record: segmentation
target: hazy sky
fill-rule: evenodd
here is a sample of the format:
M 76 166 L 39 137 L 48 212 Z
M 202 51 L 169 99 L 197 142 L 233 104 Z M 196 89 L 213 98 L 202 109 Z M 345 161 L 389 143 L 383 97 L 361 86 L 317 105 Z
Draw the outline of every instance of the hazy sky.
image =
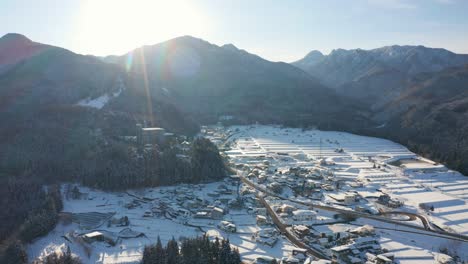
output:
M 192 0 L 188 1 L 128 0 L 0 0 L 0 34 L 15 32 L 23 34 L 35 41 L 46 43 L 66 48 L 78 53 L 99 55 L 122 54 L 141 45 L 154 44 L 182 35 L 190 35 L 201 38 L 218 45 L 229 43 L 273 61 L 293 61 L 299 59 L 311 50 L 315 49 L 327 53 L 336 48 L 361 48 L 366 49 L 395 44 L 425 45 L 431 47 L 441 47 L 460 53 L 468 53 L 468 0 L 462 0 L 303 0 Z

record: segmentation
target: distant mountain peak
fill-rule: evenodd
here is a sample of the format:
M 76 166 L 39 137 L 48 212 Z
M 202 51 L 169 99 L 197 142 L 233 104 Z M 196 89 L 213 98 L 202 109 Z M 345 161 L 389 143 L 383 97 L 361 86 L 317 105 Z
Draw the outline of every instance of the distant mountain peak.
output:
M 388 75 L 392 72 L 399 76 L 402 74 L 409 76 L 426 72 L 437 72 L 450 67 L 460 66 L 468 63 L 468 55 L 460 54 L 456 54 L 448 50 L 440 48 L 432 48 L 419 45 L 393 45 L 367 50 L 361 49 L 334 49 L 329 55 L 323 56 L 320 59 L 314 58 L 314 54 L 320 55 L 314 51 L 308 54 L 302 59 L 292 64 L 302 69 L 318 79 L 325 84 L 331 87 L 336 88 L 348 83 L 357 81 L 361 79 L 366 80 L 366 85 L 370 85 L 368 82 L 369 78 L 362 78 L 372 76 L 383 79 L 383 73 Z M 372 87 L 379 87 L 383 83 L 373 83 Z M 383 81 L 384 84 L 389 82 Z
M 303 67 L 309 67 L 319 62 L 319 61 L 325 57 L 320 51 L 316 50 L 312 50 L 302 59 L 293 63 L 294 64 L 300 65 Z
M 8 33 L 6 34 L 0 38 L 0 42 L 4 42 L 8 41 L 9 42 L 13 41 L 17 43 L 32 43 L 32 41 L 30 39 L 23 35 L 18 33 Z
M 195 37 L 190 35 L 186 35 L 178 37 L 177 37 L 170 40 L 167 42 L 172 42 L 186 44 L 210 44 L 209 42 L 204 40 L 200 38 Z
M 9 33 L 0 38 L 0 66 L 7 64 L 13 64 L 22 60 L 30 57 L 36 54 L 49 46 L 34 42 L 25 36 L 17 33 Z
M 222 48 L 233 51 L 238 51 L 239 49 L 234 45 L 230 43 L 226 44 L 225 43 L 222 47 Z
M 324 55 L 320 51 L 316 50 L 313 50 L 309 52 L 305 57 L 307 59 L 318 59 L 323 57 Z

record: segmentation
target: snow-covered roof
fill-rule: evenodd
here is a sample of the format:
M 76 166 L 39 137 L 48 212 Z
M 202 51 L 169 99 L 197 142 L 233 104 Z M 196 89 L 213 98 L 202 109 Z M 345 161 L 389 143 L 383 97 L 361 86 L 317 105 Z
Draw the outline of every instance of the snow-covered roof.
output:
M 145 127 L 147 128 L 142 128 L 143 131 L 164 131 L 164 128 L 154 127 Z
M 98 231 L 93 231 L 95 232 L 91 232 L 84 235 L 84 237 L 91 238 L 101 236 L 104 234 Z
M 341 245 L 343 246 L 339 246 L 331 248 L 332 251 L 336 252 L 340 252 L 345 251 L 350 249 L 350 245 Z
M 314 211 L 310 210 L 304 210 L 300 209 L 302 210 L 296 210 L 292 212 L 294 216 L 299 216 L 310 215 L 314 215 L 318 214 Z

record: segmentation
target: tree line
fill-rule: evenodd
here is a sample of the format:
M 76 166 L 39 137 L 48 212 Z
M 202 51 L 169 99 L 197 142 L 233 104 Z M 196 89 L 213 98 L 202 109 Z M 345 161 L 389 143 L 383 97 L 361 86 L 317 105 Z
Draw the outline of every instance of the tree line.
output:
M 0 215 L 0 242 L 2 250 L 0 257 L 1 263 L 27 263 L 27 256 L 22 245 L 28 243 L 37 238 L 45 235 L 54 228 L 58 220 L 58 214 L 63 208 L 59 185 L 51 185 L 44 188 L 41 182 L 35 179 L 30 179 L 22 177 L 12 177 L 0 180 L 0 210 L 3 212 Z
M 102 155 L 98 155 L 87 166 L 80 168 L 81 172 L 77 177 L 77 181 L 89 186 L 95 187 L 108 190 L 115 190 L 142 187 L 152 187 L 166 185 L 172 185 L 182 183 L 192 183 L 209 182 L 219 180 L 226 176 L 226 168 L 217 148 L 212 142 L 204 138 L 197 138 L 192 141 L 190 150 L 183 152 L 173 145 L 157 147 L 145 150 L 141 153 L 137 153 L 135 148 L 126 144 L 118 144 L 104 149 Z
M 163 246 L 159 237 L 156 244 L 144 247 L 142 264 L 240 264 L 241 260 L 240 255 L 237 249 L 232 249 L 229 240 L 220 240 L 216 237 L 214 241 L 209 240 L 208 236 L 202 236 L 200 237 L 192 238 L 183 240 L 180 244 L 180 246 L 174 238 L 168 241 L 167 245 Z
M 122 139 L 123 135 L 136 135 L 135 123 L 127 117 L 113 116 L 107 118 L 88 116 L 88 112 L 79 111 L 73 109 L 62 109 L 67 113 L 62 115 L 55 112 L 46 117 L 41 117 L 40 121 L 31 120 L 26 123 L 19 122 L 17 129 L 5 128 L 0 123 L 0 135 L 6 135 L 7 141 L 0 140 L 0 178 L 2 173 L 6 175 L 23 175 L 27 177 L 40 179 L 47 183 L 70 181 L 78 182 L 91 187 L 112 190 L 140 187 L 167 185 L 181 183 L 195 183 L 221 179 L 225 174 L 224 164 L 215 145 L 205 138 L 194 138 L 189 151 L 183 151 L 176 147 L 176 143 L 162 144 L 140 152 L 136 143 Z

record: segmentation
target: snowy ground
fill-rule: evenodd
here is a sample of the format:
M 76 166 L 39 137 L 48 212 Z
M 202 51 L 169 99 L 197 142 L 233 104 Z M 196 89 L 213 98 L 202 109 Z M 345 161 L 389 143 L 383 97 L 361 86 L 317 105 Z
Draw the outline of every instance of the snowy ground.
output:
M 368 183 L 357 189 L 361 195 L 373 196 L 377 189 L 389 194 L 394 198 L 404 201 L 405 205 L 397 210 L 419 213 L 424 215 L 433 223 L 448 230 L 468 235 L 468 206 L 466 202 L 468 197 L 468 178 L 455 171 L 443 170 L 438 172 L 422 171 L 404 171 L 402 167 L 392 166 L 385 166 L 381 169 L 373 168 L 374 163 L 385 164 L 393 160 L 401 158 L 409 159 L 419 157 L 403 146 L 388 140 L 355 135 L 343 132 L 311 130 L 305 131 L 298 129 L 256 125 L 258 126 L 238 126 L 229 128 L 231 147 L 226 153 L 237 163 L 245 162 L 247 164 L 253 160 L 257 162 L 272 156 L 274 160 L 270 165 L 279 168 L 299 166 L 305 167 L 312 166 L 311 161 L 323 158 L 334 162 L 335 166 L 330 166 L 336 177 L 347 180 L 361 179 Z M 450 241 L 445 239 L 405 233 L 380 230 L 382 246 L 395 253 L 399 263 L 434 263 L 434 258 L 440 248 L 450 248 L 457 252 L 462 258 L 467 258 L 468 247 L 467 243 Z M 427 212 L 419 208 L 419 203 L 426 203 L 434 206 L 434 212 Z M 438 167 L 429 163 L 423 168 Z M 326 196 L 323 202 L 334 202 Z M 421 225 L 420 221 L 413 221 L 417 225 Z M 342 148 L 343 152 L 335 151 Z M 380 227 L 385 228 L 380 222 Z
M 394 166 L 385 166 L 380 169 L 373 167 L 374 163 L 384 164 L 397 158 L 416 158 L 416 155 L 397 143 L 382 139 L 360 136 L 342 132 L 292 129 L 273 126 L 241 126 L 229 128 L 231 148 L 227 153 L 235 163 L 255 164 L 267 159 L 271 161 L 270 167 L 281 169 L 292 167 L 316 167 L 318 158 L 325 158 L 335 164 L 323 169 L 332 169 L 336 177 L 350 181 L 359 179 L 366 184 L 359 188 L 352 188 L 346 184 L 345 189 L 357 191 L 362 197 L 368 197 L 368 203 L 360 204 L 365 208 L 373 207 L 372 197 L 380 195 L 382 191 L 405 202 L 404 206 L 398 210 L 418 213 L 424 215 L 432 222 L 443 228 L 448 228 L 462 234 L 468 235 L 468 211 L 467 198 L 468 178 L 456 172 L 447 170 L 440 172 L 405 172 L 402 168 Z M 221 236 L 230 239 L 232 245 L 238 247 L 243 260 L 253 260 L 259 256 L 265 255 L 279 258 L 290 254 L 293 245 L 282 237 L 273 248 L 255 243 L 251 235 L 260 229 L 256 224 L 255 215 L 248 214 L 245 210 L 233 210 L 224 218 L 236 224 L 238 232 L 234 234 L 226 233 L 217 228 L 218 220 L 191 219 L 188 223 L 199 227 L 188 226 L 179 221 L 155 217 L 143 218 L 143 213 L 149 209 L 149 205 L 145 204 L 133 209 L 127 209 L 123 206 L 134 199 L 126 193 L 111 193 L 82 188 L 82 192 L 90 194 L 87 200 L 64 200 L 64 212 L 116 212 L 116 217 L 129 216 L 131 229 L 145 233 L 146 237 L 123 240 L 113 248 L 102 242 L 92 244 L 89 256 L 81 245 L 69 242 L 61 236 L 72 231 L 83 233 L 76 224 L 58 225 L 51 233 L 28 246 L 28 255 L 31 260 L 68 246 L 87 263 L 135 263 L 140 260 L 143 246 L 155 242 L 158 235 L 164 243 L 173 237 L 177 239 L 200 235 L 206 232 L 210 237 Z M 395 226 L 374 221 L 360 219 L 353 223 L 358 225 L 373 224 L 380 235 L 381 246 L 396 254 L 398 263 L 433 263 L 439 249 L 446 248 L 456 252 L 467 261 L 468 243 L 456 242 L 440 238 L 395 231 Z M 213 183 L 205 185 L 166 187 L 128 191 L 129 193 L 154 199 L 164 199 L 168 194 L 185 187 L 198 197 L 213 201 L 208 195 L 222 183 Z M 419 208 L 419 203 L 428 203 L 435 206 L 434 212 L 426 212 Z M 347 227 L 340 224 L 320 226 L 336 231 Z M 341 207 L 327 194 L 322 202 Z M 325 212 L 319 212 L 319 219 L 332 219 L 332 214 Z M 101 229 L 117 232 L 124 228 L 102 226 Z M 414 221 L 416 225 L 422 225 Z
M 117 91 L 109 94 L 107 93 L 93 99 L 89 98 L 84 99 L 77 102 L 76 104 L 80 106 L 89 107 L 98 109 L 102 109 L 110 100 L 119 96 L 123 90 L 127 89 L 126 88 L 121 78 L 119 77 L 116 82 L 117 87 Z
M 238 232 L 234 234 L 224 232 L 217 228 L 218 220 L 193 219 L 188 222 L 201 228 L 188 226 L 176 219 L 172 220 L 155 217 L 141 217 L 149 208 L 150 204 L 144 204 L 140 207 L 128 209 L 123 206 L 134 198 L 126 193 L 112 193 L 80 187 L 80 191 L 88 194 L 88 199 L 72 200 L 64 200 L 64 212 L 82 213 L 89 212 L 116 212 L 115 217 L 129 216 L 131 230 L 145 233 L 145 237 L 125 239 L 113 247 L 103 242 L 95 242 L 91 244 L 91 251 L 88 255 L 83 246 L 75 241 L 68 241 L 63 237 L 66 233 L 73 232 L 81 234 L 91 230 L 82 230 L 76 223 L 66 224 L 60 224 L 46 236 L 39 239 L 30 244 L 27 249 L 29 259 L 41 258 L 55 251 L 65 250 L 66 246 L 70 246 L 72 252 L 76 254 L 86 263 L 138 263 L 141 259 L 144 245 L 156 243 L 158 235 L 164 244 L 173 237 L 178 240 L 185 237 L 201 236 L 205 231 L 211 237 L 220 237 L 229 238 L 232 245 L 238 248 L 244 260 L 253 260 L 259 256 L 265 255 L 279 258 L 290 254 L 292 246 L 287 240 L 280 238 L 278 242 L 273 248 L 256 244 L 251 235 L 260 229 L 256 224 L 255 215 L 247 214 L 246 210 L 234 210 L 225 216 L 225 220 L 229 220 L 237 225 Z M 164 187 L 129 191 L 130 194 L 156 199 L 161 198 L 181 187 Z M 209 185 L 184 186 L 193 190 L 194 194 L 205 199 L 213 199 L 206 195 L 214 190 L 223 182 L 217 182 Z M 124 227 L 108 227 L 104 224 L 94 230 L 104 230 L 115 232 L 121 231 Z M 159 191 L 164 190 L 164 194 Z

